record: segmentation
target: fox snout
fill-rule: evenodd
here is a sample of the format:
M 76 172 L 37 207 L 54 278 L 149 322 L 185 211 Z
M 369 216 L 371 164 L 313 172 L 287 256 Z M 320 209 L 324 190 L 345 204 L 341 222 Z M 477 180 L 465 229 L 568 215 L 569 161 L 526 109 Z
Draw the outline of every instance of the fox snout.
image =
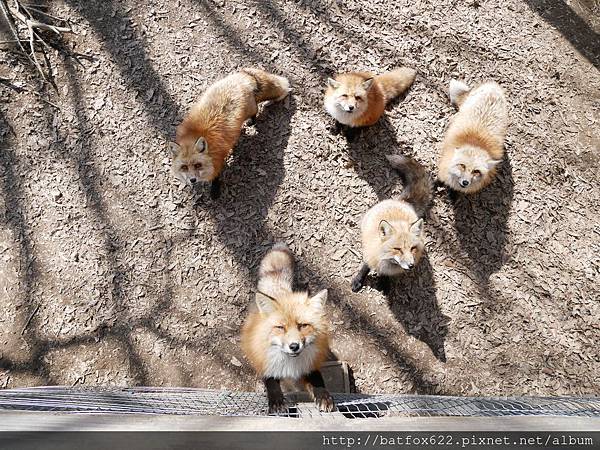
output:
M 393 261 L 403 269 L 405 270 L 409 270 L 413 269 L 414 265 L 414 258 L 409 258 L 403 259 L 399 256 L 395 256 Z
M 287 344 L 287 350 L 290 350 L 286 353 L 288 353 L 292 356 L 297 356 L 300 354 L 304 347 L 303 343 L 300 341 L 292 341 Z
M 470 185 L 471 181 L 465 178 L 463 178 L 459 180 L 460 185 L 464 188 L 468 187 Z

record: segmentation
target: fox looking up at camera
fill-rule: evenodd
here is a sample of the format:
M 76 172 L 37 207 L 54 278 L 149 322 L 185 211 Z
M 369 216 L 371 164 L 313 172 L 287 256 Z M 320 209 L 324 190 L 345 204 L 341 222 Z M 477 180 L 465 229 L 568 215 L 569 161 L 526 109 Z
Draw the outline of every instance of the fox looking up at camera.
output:
M 399 198 L 381 201 L 368 210 L 361 222 L 361 231 L 363 258 L 363 263 L 352 282 L 352 292 L 358 292 L 362 287 L 368 274 L 372 271 L 376 271 L 379 276 L 387 277 L 399 275 L 412 269 L 421 260 L 424 250 L 423 227 L 424 223 L 423 219 L 430 205 L 432 197 L 430 177 L 423 167 L 414 159 L 398 155 L 391 155 L 387 157 L 390 163 L 400 174 L 403 180 L 404 188 Z
M 370 126 L 376 123 L 383 114 L 387 103 L 407 90 L 412 84 L 416 76 L 416 70 L 409 68 L 403 67 L 379 75 L 363 72 L 357 72 L 343 73 L 327 80 L 327 89 L 325 94 L 324 105 L 326 110 L 335 120 L 334 132 L 338 134 L 343 125 L 352 128 Z
M 210 86 L 193 106 L 177 128 L 176 143 L 171 143 L 171 151 L 173 158 L 172 167 L 175 174 L 184 183 L 192 185 L 198 182 L 212 182 L 211 195 L 215 199 L 220 193 L 219 176 L 228 157 L 239 139 L 244 122 L 249 119 L 254 120 L 260 102 L 271 100 L 278 101 L 286 97 L 290 89 L 288 79 L 258 69 L 248 68 L 227 76 Z
M 507 104 L 504 91 L 499 85 L 493 82 L 484 83 L 472 89 L 461 81 L 451 80 L 449 88 L 449 94 L 452 104 L 458 108 L 458 113 L 451 119 L 441 146 L 441 152 L 438 165 L 438 179 L 453 189 L 468 194 L 477 192 L 491 183 L 495 176 L 497 165 L 502 161 L 504 153 L 504 144 L 508 122 Z
M 242 350 L 259 376 L 263 379 L 266 387 L 270 413 L 284 412 L 286 408 L 280 382 L 285 379 L 302 382 L 321 411 L 332 411 L 334 407 L 333 399 L 326 389 L 319 368 L 329 355 L 329 337 L 328 324 L 324 313 L 328 290 L 323 290 L 313 296 L 304 291 L 293 291 L 294 261 L 291 252 L 284 244 L 277 244 L 266 255 L 260 264 L 258 287 L 255 300 L 256 305 L 251 310 L 242 328 L 241 339 Z

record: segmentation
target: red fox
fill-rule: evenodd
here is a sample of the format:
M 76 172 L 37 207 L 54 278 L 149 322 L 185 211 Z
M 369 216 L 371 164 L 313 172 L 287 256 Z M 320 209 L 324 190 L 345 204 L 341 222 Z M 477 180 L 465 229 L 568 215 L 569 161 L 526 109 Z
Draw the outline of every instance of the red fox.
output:
M 241 347 L 248 360 L 265 383 L 270 413 L 286 412 L 286 407 L 280 383 L 283 379 L 302 381 L 321 411 L 331 412 L 334 407 L 333 399 L 326 389 L 319 368 L 329 355 L 329 335 L 328 326 L 324 313 L 324 308 L 327 297 L 327 289 L 311 297 L 307 292 L 296 292 L 292 289 L 294 274 L 294 262 L 292 254 L 285 244 L 277 244 L 266 255 L 260 264 L 258 287 L 256 295 L 256 307 L 251 310 L 243 326 L 241 334 Z
M 423 219 L 432 200 L 432 191 L 430 178 L 423 167 L 414 159 L 397 155 L 391 155 L 387 157 L 392 166 L 399 172 L 403 180 L 404 188 L 402 194 L 397 200 L 393 199 L 384 200 L 369 209 L 363 218 L 361 224 L 362 245 L 364 262 L 352 282 L 352 291 L 357 292 L 361 289 L 370 271 L 376 271 L 379 276 L 395 276 L 411 269 L 418 263 L 422 256 L 424 250 L 423 231 Z
M 473 89 L 460 81 L 452 80 L 449 87 L 449 94 L 452 104 L 458 108 L 458 112 L 451 120 L 442 143 L 441 153 L 438 166 L 438 179 L 453 189 L 468 194 L 477 192 L 491 183 L 496 173 L 496 167 L 502 160 L 504 153 L 504 143 L 508 122 L 507 103 L 503 89 L 497 84 L 493 82 L 484 83 Z
M 416 70 L 409 68 L 403 67 L 392 71 L 378 75 L 362 72 L 354 72 L 339 74 L 333 79 L 328 77 L 324 103 L 325 109 L 335 120 L 333 131 L 337 135 L 341 130 L 343 125 L 350 127 L 347 131 L 348 139 L 353 140 L 356 134 L 351 128 L 370 126 L 376 123 L 383 114 L 387 103 L 408 89 L 412 84 L 416 76 Z
M 290 91 L 289 82 L 286 78 L 268 73 L 259 69 L 247 68 L 219 80 L 208 88 L 193 106 L 177 129 L 176 143 L 170 144 L 173 161 L 172 167 L 176 176 L 185 183 L 192 185 L 198 181 L 212 182 L 211 196 L 216 199 L 220 193 L 219 176 L 224 166 L 225 161 L 232 151 L 240 136 L 242 126 L 246 120 L 255 118 L 258 103 L 269 100 L 279 101 L 286 97 Z

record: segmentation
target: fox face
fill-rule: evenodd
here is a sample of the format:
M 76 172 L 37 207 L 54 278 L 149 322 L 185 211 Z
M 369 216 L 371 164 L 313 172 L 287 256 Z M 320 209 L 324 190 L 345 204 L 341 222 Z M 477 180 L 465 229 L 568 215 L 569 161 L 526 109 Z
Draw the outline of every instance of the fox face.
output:
M 285 299 L 276 299 L 259 292 L 256 295 L 256 303 L 261 315 L 266 322 L 265 327 L 266 337 L 270 346 L 270 353 L 275 353 L 272 357 L 279 359 L 282 354 L 290 358 L 296 358 L 313 352 L 312 348 L 318 337 L 323 332 L 324 324 L 323 319 L 324 307 L 327 297 L 327 290 L 323 290 L 311 298 L 307 293 L 289 293 Z
M 368 108 L 368 92 L 371 87 L 373 82 L 373 77 L 366 80 L 359 78 L 353 79 L 344 83 L 328 78 L 327 83 L 334 91 L 328 102 L 327 107 L 333 109 L 333 108 L 348 115 L 355 114 L 359 115 Z
M 385 220 L 382 220 L 379 225 L 379 235 L 381 242 L 381 250 L 379 271 L 383 274 L 392 274 L 400 272 L 403 270 L 411 270 L 419 261 L 422 255 L 424 246 L 422 237 L 423 219 L 420 219 L 411 224 L 407 223 L 406 224 L 396 223 L 395 227 Z
M 174 174 L 185 184 L 192 185 L 200 181 L 208 181 L 212 179 L 213 171 L 214 170 L 212 160 L 209 154 L 207 141 L 203 137 L 199 137 L 191 146 L 181 145 L 174 143 L 170 143 L 170 148 L 173 159 L 172 166 Z
M 478 190 L 481 184 L 500 161 L 491 159 L 488 154 L 484 151 L 475 147 L 467 147 L 455 149 L 455 155 L 449 170 L 449 174 L 456 189 L 461 190 Z

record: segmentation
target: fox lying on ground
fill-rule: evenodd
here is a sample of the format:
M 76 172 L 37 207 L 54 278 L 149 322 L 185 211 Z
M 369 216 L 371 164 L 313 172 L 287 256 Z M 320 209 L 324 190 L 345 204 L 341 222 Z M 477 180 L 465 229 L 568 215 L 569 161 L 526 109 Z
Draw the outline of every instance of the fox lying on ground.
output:
M 259 103 L 268 100 L 279 101 L 286 97 L 290 89 L 289 82 L 286 78 L 271 74 L 259 69 L 247 68 L 221 79 L 208 88 L 193 106 L 177 129 L 176 143 L 171 143 L 171 150 L 173 158 L 172 168 L 176 176 L 185 183 L 192 185 L 198 181 L 212 182 L 211 196 L 216 199 L 220 194 L 219 176 L 227 159 L 239 138 L 242 126 L 247 119 L 254 120 Z
M 324 105 L 326 110 L 335 120 L 333 131 L 337 135 L 341 130 L 343 125 L 347 126 L 346 133 L 348 138 L 351 142 L 356 136 L 355 128 L 369 126 L 375 124 L 383 114 L 387 103 L 408 89 L 416 78 L 416 70 L 403 67 L 392 71 L 378 75 L 362 72 L 354 72 L 339 74 L 334 79 L 330 78 L 326 81 L 328 86 L 325 94 Z
M 378 275 L 387 277 L 398 275 L 412 269 L 420 260 L 424 251 L 423 228 L 423 219 L 432 200 L 431 180 L 423 167 L 414 159 L 397 155 L 387 157 L 393 167 L 398 170 L 403 179 L 404 187 L 402 193 L 398 199 L 389 199 L 380 202 L 367 211 L 361 222 L 361 227 L 363 258 L 364 262 L 352 282 L 352 291 L 357 292 L 361 289 L 370 271 L 376 271 Z
M 491 183 L 495 175 L 497 166 L 502 160 L 504 153 L 504 143 L 508 122 L 507 103 L 503 89 L 497 84 L 493 82 L 484 83 L 472 89 L 462 82 L 451 80 L 449 90 L 450 101 L 458 108 L 458 112 L 451 120 L 442 143 L 438 167 L 438 179 L 454 190 L 469 194 L 477 192 Z
M 250 312 L 243 326 L 241 336 L 241 346 L 244 353 L 257 373 L 264 381 L 267 392 L 270 413 L 284 412 L 286 408 L 280 382 L 284 379 L 302 382 L 321 411 L 332 411 L 334 407 L 333 399 L 326 389 L 319 368 L 329 355 L 329 333 L 324 308 L 327 297 L 327 290 L 323 290 L 312 297 L 306 292 L 293 291 L 294 261 L 290 250 L 283 244 L 277 244 L 266 255 L 261 262 L 259 273 L 258 290 L 256 294 L 256 308 Z

